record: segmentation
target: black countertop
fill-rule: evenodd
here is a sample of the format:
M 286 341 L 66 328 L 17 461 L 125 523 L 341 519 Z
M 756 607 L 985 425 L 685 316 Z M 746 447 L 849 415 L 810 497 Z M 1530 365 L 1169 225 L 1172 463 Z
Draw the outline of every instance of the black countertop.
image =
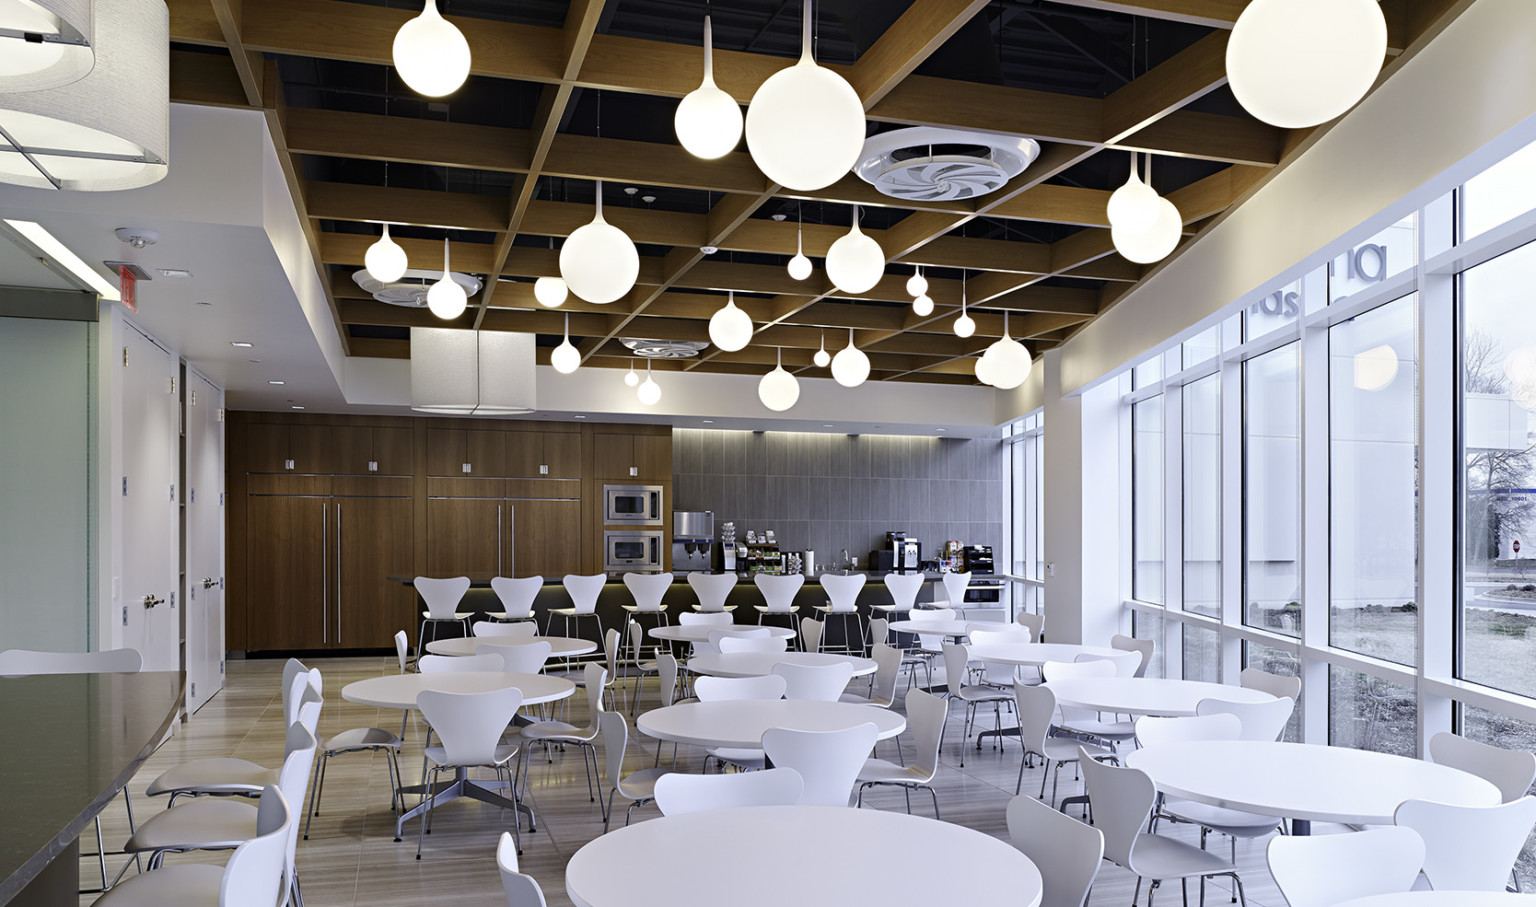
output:
M 471 588 L 489 588 L 492 577 L 488 575 L 470 575 Z M 972 583 L 982 582 L 1003 581 L 1006 577 L 993 574 L 978 574 L 972 574 Z M 859 570 L 852 573 L 864 575 L 870 583 L 880 582 L 886 571 L 875 571 Z M 387 581 L 407 585 L 413 585 L 415 576 L 386 576 Z M 931 570 L 923 573 L 925 581 L 939 581 L 943 574 Z M 608 581 L 614 584 L 622 584 L 623 573 L 607 573 Z M 562 577 L 544 577 L 544 586 L 554 586 L 561 585 Z M 685 583 L 687 572 L 673 571 L 674 582 Z M 738 574 L 740 581 L 751 583 L 753 574 L 742 573 Z M 819 580 L 819 576 L 806 578 L 807 584 L 816 584 Z M 839 571 L 828 571 L 834 575 L 839 575 Z
M 0 824 L 0 905 L 8 902 L 58 855 L 66 850 L 100 811 L 112 800 L 162 739 L 182 699 L 183 675 L 178 672 L 148 672 L 136 674 L 74 674 L 0 678 L 0 782 L 6 791 L 5 818 Z

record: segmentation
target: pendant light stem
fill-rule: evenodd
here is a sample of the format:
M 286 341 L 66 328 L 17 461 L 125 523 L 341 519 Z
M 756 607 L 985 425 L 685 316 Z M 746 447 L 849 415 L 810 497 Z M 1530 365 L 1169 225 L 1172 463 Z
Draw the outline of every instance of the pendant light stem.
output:
M 812 0 L 804 0 L 802 22 L 802 61 L 814 62 L 814 56 L 812 50 L 813 42 L 812 33 L 813 23 Z
M 1009 331 L 1009 313 L 1005 308 L 1004 317 L 1004 339 L 1011 339 Z
M 443 269 L 444 279 L 447 279 L 450 272 L 450 247 L 449 238 L 445 233 L 444 242 L 444 267 Z
M 712 53 L 712 27 L 710 14 L 706 12 L 704 23 L 704 80 L 706 84 L 714 84 Z
M 596 181 L 596 219 L 600 221 L 602 218 L 603 202 L 602 189 L 603 181 L 600 179 Z
M 564 320 L 564 339 L 567 344 L 569 341 L 569 314 L 566 312 Z

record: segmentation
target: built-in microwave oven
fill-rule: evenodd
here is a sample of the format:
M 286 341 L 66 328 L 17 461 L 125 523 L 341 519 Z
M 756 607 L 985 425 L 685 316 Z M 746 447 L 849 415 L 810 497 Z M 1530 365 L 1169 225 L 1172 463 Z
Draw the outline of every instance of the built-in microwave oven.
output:
M 608 525 L 663 526 L 662 486 L 624 485 L 605 485 L 603 490 L 604 510 L 604 523 Z
M 604 572 L 643 571 L 659 571 L 662 566 L 662 552 L 663 532 L 656 530 L 605 530 L 603 534 L 604 542 Z

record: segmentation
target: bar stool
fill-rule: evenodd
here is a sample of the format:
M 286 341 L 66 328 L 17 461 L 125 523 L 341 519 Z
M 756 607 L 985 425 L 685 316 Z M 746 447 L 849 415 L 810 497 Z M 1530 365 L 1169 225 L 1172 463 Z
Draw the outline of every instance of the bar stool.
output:
M 432 623 L 434 630 L 433 640 L 437 640 L 436 625 L 440 623 L 459 623 L 465 637 L 469 635 L 467 622 L 474 612 L 463 612 L 456 610 L 472 584 L 467 576 L 447 578 L 432 578 L 418 575 L 413 581 L 414 586 L 426 606 L 418 632 L 417 653 L 424 651 L 426 642 L 424 635 L 427 625 Z
M 874 604 L 870 606 L 873 618 L 873 611 L 883 611 L 888 621 L 893 613 L 900 619 L 915 607 L 917 595 L 925 581 L 923 574 L 919 573 L 888 573 L 883 576 L 883 581 L 893 601 L 889 604 Z M 885 641 L 871 639 L 870 645 Z
M 824 605 L 815 605 L 816 609 L 825 613 L 827 622 L 835 615 L 841 618 L 844 634 L 843 644 L 840 651 L 850 654 L 862 654 L 864 635 L 857 606 L 857 598 L 866 581 L 865 574 L 823 574 L 819 579 L 830 601 Z M 822 651 L 832 650 L 823 638 Z M 853 621 L 853 630 L 849 629 L 849 618 Z M 859 646 L 855 650 L 854 639 L 858 640 Z
M 525 577 L 494 577 L 491 581 L 491 587 L 505 610 L 500 612 L 488 612 L 489 616 L 498 621 L 506 622 L 537 621 L 533 611 L 534 601 L 544 585 L 544 578 L 538 575 Z
M 562 635 L 570 636 L 571 621 L 576 619 L 578 634 L 581 620 L 590 618 L 596 621 L 598 630 L 597 639 L 600 646 L 603 640 L 603 628 L 600 617 L 596 612 L 598 597 L 607 580 L 606 574 L 586 575 L 568 574 L 562 577 L 562 583 L 573 604 L 571 608 L 550 608 L 550 635 L 554 635 L 552 631 L 553 616 L 558 615 L 564 617 L 564 631 Z
M 629 623 L 639 625 L 639 615 L 653 615 L 657 626 L 665 626 L 670 624 L 667 608 L 661 601 L 673 583 L 673 576 L 668 573 L 630 573 L 623 574 L 623 581 L 633 599 L 633 603 L 622 605 L 623 610 L 632 616 Z M 639 646 L 638 641 L 635 645 L 635 657 L 639 660 Z M 652 646 L 653 656 L 656 647 Z
M 946 573 L 941 575 L 948 606 L 956 611 L 960 619 L 965 619 L 965 592 L 970 582 L 972 574 L 968 571 L 963 573 Z M 935 603 L 938 607 L 944 603 Z
M 726 605 L 726 599 L 740 578 L 733 572 L 716 574 L 700 573 L 687 573 L 687 580 L 698 601 L 693 606 L 695 611 L 703 613 L 716 613 L 724 611 L 735 611 L 736 605 Z
M 759 613 L 759 625 L 764 624 L 764 618 L 770 615 L 781 617 L 787 616 L 787 622 L 790 629 L 795 630 L 795 615 L 798 611 L 798 606 L 794 604 L 794 598 L 804 583 L 805 577 L 800 574 L 778 575 L 759 573 L 754 576 L 754 581 L 766 603 L 753 606 Z

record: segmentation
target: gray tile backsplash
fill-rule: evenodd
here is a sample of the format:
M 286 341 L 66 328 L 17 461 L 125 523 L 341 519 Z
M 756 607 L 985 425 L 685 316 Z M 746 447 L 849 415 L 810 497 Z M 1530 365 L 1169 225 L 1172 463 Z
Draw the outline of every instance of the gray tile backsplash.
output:
M 1006 447 L 1000 439 L 946 439 L 900 436 L 775 432 L 736 432 L 674 428 L 674 510 L 713 510 L 717 524 L 734 520 L 739 533 L 772 529 L 785 549 L 814 549 L 819 563 L 831 563 L 843 547 L 863 561 L 891 529 L 905 530 L 921 540 L 925 559 L 946 539 L 998 547 L 1003 544 L 1008 487 Z

